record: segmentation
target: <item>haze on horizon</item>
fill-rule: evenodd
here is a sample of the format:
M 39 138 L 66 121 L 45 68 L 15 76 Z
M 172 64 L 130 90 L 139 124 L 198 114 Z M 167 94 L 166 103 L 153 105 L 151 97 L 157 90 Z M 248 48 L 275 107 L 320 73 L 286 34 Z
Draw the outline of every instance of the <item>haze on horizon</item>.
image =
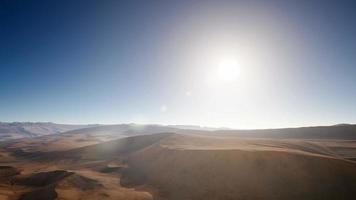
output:
M 352 1 L 281 1 L 277 0 L 261 1 L 97 1 L 88 0 L 68 1 L 24 1 L 15 0 L 0 2 L 0 121 L 50 121 L 60 123 L 126 123 L 193 124 L 207 126 L 239 128 L 264 128 L 327 125 L 356 122 L 356 4 Z

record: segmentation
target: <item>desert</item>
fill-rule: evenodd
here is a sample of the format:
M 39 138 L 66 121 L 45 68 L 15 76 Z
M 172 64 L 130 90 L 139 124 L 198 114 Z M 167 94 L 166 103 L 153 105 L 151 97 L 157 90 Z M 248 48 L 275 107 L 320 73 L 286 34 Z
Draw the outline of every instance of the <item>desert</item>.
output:
M 293 129 L 244 131 L 240 130 L 219 130 L 213 131 L 181 129 L 155 125 L 120 125 L 100 126 L 89 128 L 80 128 L 66 132 L 35 137 L 10 140 L 1 143 L 1 187 L 0 194 L 2 199 L 118 199 L 189 199 L 193 200 L 202 199 L 325 199 L 352 199 L 356 193 L 356 159 L 355 125 L 301 128 Z

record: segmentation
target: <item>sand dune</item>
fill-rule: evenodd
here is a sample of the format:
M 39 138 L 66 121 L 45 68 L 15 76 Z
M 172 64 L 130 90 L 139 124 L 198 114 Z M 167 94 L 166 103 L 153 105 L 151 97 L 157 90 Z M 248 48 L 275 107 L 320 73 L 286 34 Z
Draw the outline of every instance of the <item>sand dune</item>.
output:
M 231 199 L 246 200 L 312 199 L 353 199 L 356 194 L 356 164 L 354 160 L 356 153 L 356 142 L 349 137 L 345 140 L 313 137 L 309 138 L 279 138 L 272 134 L 270 138 L 266 137 L 246 137 L 239 134 L 229 134 L 213 131 L 204 134 L 200 131 L 178 130 L 162 133 L 153 131 L 163 131 L 167 129 L 152 127 L 135 132 L 129 128 L 113 126 L 83 129 L 61 134 L 29 139 L 24 139 L 3 143 L 0 149 L 2 160 L 0 171 L 0 199 L 99 199 L 133 199 L 138 200 L 159 199 L 185 200 L 211 199 L 226 200 Z M 86 139 L 91 136 L 109 135 L 107 133 L 121 135 L 110 139 L 91 142 L 78 142 L 78 139 Z
M 50 200 L 55 199 L 59 196 L 56 190 L 64 187 L 68 187 L 72 190 L 86 191 L 90 190 L 94 190 L 101 187 L 102 185 L 96 181 L 92 179 L 79 175 L 73 172 L 69 172 L 64 170 L 56 170 L 54 171 L 42 172 L 36 173 L 29 175 L 23 175 L 19 177 L 16 177 L 11 180 L 12 184 L 15 185 L 27 186 L 31 188 L 30 191 L 24 193 L 20 195 L 19 199 L 30 200 Z
M 63 152 L 59 155 L 49 156 L 61 160 L 75 158 L 80 161 L 74 163 L 98 161 L 106 162 L 115 160 L 124 166 L 118 173 L 122 175 L 121 184 L 127 187 L 135 187 L 143 185 L 149 185 L 159 190 L 155 198 L 172 199 L 315 199 L 331 199 L 342 198 L 346 199 L 356 194 L 356 164 L 334 157 L 332 153 L 315 144 L 304 141 L 287 140 L 277 141 L 262 139 L 249 139 L 186 135 L 167 133 L 131 137 Z
M 132 154 L 127 161 L 129 166 L 123 174 L 123 183 L 130 186 L 144 184 L 149 184 L 161 189 L 161 196 L 170 199 L 351 199 L 356 193 L 356 165 L 346 161 L 332 158 L 285 151 L 267 150 L 254 151 L 239 149 L 217 149 L 208 147 L 204 149 L 184 148 L 168 148 L 164 145 L 160 144 Z
M 13 176 L 19 174 L 19 171 L 15 168 L 11 166 L 0 166 L 0 180 L 2 177 L 2 179 Z
M 327 140 L 325 139 L 342 140 L 356 140 L 356 125 L 338 125 L 336 126 L 328 126 L 308 127 L 294 128 L 272 129 L 248 130 L 221 130 L 213 132 L 213 134 L 218 135 L 248 137 L 265 138 L 288 139 L 320 139 Z

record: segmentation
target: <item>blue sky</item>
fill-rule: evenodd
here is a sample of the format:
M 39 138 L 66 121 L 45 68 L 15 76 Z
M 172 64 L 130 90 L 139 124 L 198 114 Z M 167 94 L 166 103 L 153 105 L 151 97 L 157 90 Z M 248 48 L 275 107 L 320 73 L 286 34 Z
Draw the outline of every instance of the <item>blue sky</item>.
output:
M 340 123 L 356 123 L 356 12 L 356 4 L 352 1 L 107 1 L 7 1 L 0 2 L 0 121 L 50 121 L 62 123 L 127 123 L 194 124 L 208 126 L 223 126 L 237 128 L 262 128 L 325 125 Z M 238 76 L 230 80 L 219 76 L 219 66 L 233 59 L 234 65 L 224 71 L 225 76 L 238 71 Z

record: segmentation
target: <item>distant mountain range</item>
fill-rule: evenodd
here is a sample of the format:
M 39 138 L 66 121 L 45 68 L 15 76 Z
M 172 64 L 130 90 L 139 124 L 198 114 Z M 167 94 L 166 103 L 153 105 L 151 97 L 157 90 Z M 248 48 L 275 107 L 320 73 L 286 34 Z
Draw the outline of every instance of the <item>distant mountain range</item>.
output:
M 170 125 L 166 126 L 162 125 L 125 124 L 109 125 L 93 124 L 83 125 L 59 124 L 48 122 L 12 122 L 10 123 L 0 122 L 0 141 L 4 141 L 13 139 L 28 138 L 58 134 L 80 134 L 101 135 L 105 134 L 117 137 L 130 136 L 134 135 L 149 134 L 165 132 L 204 134 L 204 135 L 229 136 L 251 137 L 258 138 L 279 138 L 308 139 L 337 139 L 356 140 L 356 125 L 348 124 L 339 124 L 331 126 L 307 127 L 293 128 L 271 129 L 241 130 L 237 130 L 225 128 L 215 128 L 190 125 Z
M 73 130 L 77 129 L 93 127 L 99 125 L 77 125 L 59 124 L 48 122 L 12 122 L 10 123 L 0 122 L 0 141 L 12 139 L 25 138 L 30 137 L 34 137 L 46 135 L 56 134 Z

